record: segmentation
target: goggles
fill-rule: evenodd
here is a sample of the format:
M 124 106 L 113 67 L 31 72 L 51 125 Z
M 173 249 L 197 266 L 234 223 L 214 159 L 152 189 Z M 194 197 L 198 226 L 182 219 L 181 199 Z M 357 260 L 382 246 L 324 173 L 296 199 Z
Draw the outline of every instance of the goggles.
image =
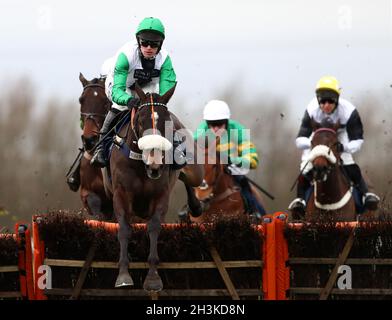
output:
M 160 41 L 156 41 L 140 39 L 139 42 L 141 46 L 146 47 L 150 46 L 152 48 L 157 48 L 159 47 L 161 43 Z

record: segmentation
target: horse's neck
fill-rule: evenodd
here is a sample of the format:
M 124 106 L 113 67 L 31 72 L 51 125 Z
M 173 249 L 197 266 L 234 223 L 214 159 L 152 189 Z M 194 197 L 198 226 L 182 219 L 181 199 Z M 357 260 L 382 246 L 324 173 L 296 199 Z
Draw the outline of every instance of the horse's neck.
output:
M 334 203 L 339 201 L 346 193 L 350 188 L 349 182 L 345 177 L 339 166 L 335 166 L 328 175 L 327 180 L 320 182 L 314 182 L 318 185 L 316 186 L 317 190 L 317 200 L 323 203 Z
M 216 185 L 214 193 L 217 195 L 221 194 L 227 190 L 228 189 L 233 187 L 235 185 L 231 176 L 222 172 Z

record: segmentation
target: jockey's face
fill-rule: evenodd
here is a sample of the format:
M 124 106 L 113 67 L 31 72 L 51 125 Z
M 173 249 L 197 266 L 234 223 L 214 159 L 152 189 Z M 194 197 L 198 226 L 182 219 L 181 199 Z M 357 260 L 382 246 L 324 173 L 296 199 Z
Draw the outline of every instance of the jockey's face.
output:
M 157 54 L 160 43 L 159 41 L 152 41 L 140 39 L 139 41 L 140 45 L 140 49 L 144 57 L 144 58 L 149 59 L 154 58 L 156 55 Z
M 324 99 L 320 100 L 320 107 L 323 112 L 327 114 L 330 114 L 335 110 L 336 106 L 336 102 L 330 99 Z
M 226 128 L 226 124 L 227 120 L 215 120 L 213 121 L 207 121 L 208 127 L 210 129 L 217 135 L 220 136 Z

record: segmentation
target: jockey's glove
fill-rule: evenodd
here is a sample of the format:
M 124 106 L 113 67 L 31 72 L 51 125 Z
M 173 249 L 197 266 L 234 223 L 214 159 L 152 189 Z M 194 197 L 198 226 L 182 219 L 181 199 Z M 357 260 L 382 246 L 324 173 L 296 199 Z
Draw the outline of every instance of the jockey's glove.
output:
M 227 166 L 226 169 L 227 172 L 232 175 L 245 175 L 249 172 L 249 168 L 243 168 L 238 166 L 234 164 L 231 164 Z
M 132 108 L 136 108 L 138 107 L 140 103 L 140 99 L 135 97 L 133 98 L 132 98 L 128 101 L 127 106 L 130 111 Z

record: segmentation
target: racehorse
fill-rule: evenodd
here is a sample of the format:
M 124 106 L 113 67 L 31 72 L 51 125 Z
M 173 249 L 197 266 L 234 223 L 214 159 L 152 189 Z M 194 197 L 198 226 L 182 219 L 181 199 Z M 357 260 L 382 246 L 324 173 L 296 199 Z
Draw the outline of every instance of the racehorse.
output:
M 340 123 L 333 124 L 327 121 L 319 123 L 312 120 L 313 133 L 313 137 L 311 141 L 311 149 L 308 161 L 312 168 L 314 190 L 307 204 L 305 218 L 305 220 L 318 220 L 326 218 L 338 221 L 352 221 L 356 220 L 356 212 L 354 199 L 352 195 L 353 189 L 348 178 L 343 172 L 342 161 L 337 147 L 338 143 L 337 131 L 340 127 Z
M 236 184 L 233 178 L 224 167 L 227 165 L 221 162 L 220 153 L 216 148 L 219 144 L 219 138 L 217 138 L 214 146 L 213 144 L 205 148 L 204 170 L 205 174 L 202 184 L 194 189 L 196 198 L 203 203 L 203 212 L 199 217 L 189 216 L 191 222 L 201 223 L 208 222 L 213 222 L 216 218 L 224 216 L 228 218 L 246 214 L 246 208 L 242 197 L 240 187 Z M 264 202 L 258 190 L 251 185 L 250 186 L 253 194 L 259 203 L 265 208 Z
M 131 231 L 130 224 L 135 217 L 142 218 L 147 222 L 147 230 L 150 241 L 150 246 L 148 258 L 149 270 L 142 287 L 147 291 L 160 291 L 163 287 L 162 281 L 157 271 L 157 266 L 159 262 L 157 243 L 161 225 L 165 218 L 168 208 L 170 194 L 179 175 L 181 170 L 173 170 L 169 161 L 165 161 L 168 152 L 173 152 L 173 146 L 170 140 L 163 136 L 167 123 L 176 122 L 167 108 L 167 104 L 175 89 L 175 85 L 161 97 L 157 94 L 144 93 L 137 84 L 135 90 L 140 100 L 140 104 L 137 109 L 133 108 L 130 117 L 130 122 L 122 127 L 116 135 L 117 147 L 112 148 L 110 158 L 110 178 L 107 169 L 104 174 L 105 186 L 113 194 L 114 211 L 119 225 L 118 238 L 120 245 L 119 272 L 115 285 L 117 287 L 133 285 L 133 281 L 128 271 L 129 260 L 128 255 L 128 242 Z M 181 171 L 187 177 L 187 183 L 195 187 L 202 182 L 203 173 L 202 166 L 194 164 L 195 168 L 201 169 L 192 171 L 192 166 L 185 166 Z M 187 174 L 187 170 L 191 171 L 195 174 Z M 125 154 L 121 151 L 127 149 Z
M 113 213 L 112 201 L 106 194 L 104 186 L 102 173 L 100 168 L 93 167 L 90 163 L 93 153 L 93 149 L 99 139 L 99 131 L 102 127 L 105 116 L 111 107 L 111 103 L 105 93 L 105 87 L 104 80 L 95 78 L 89 81 L 80 73 L 79 78 L 83 86 L 83 91 L 79 99 L 81 107 L 80 110 L 81 121 L 83 128 L 83 132 L 81 137 L 83 144 L 84 153 L 80 164 L 80 194 L 83 206 L 89 214 L 105 220 L 111 220 Z

